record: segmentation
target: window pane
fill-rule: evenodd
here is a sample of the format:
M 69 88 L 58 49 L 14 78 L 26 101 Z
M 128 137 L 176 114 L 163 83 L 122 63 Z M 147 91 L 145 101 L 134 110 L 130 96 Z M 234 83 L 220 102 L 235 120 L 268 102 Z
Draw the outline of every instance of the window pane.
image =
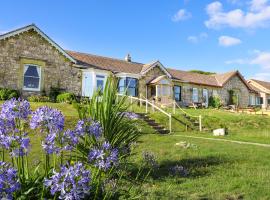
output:
M 125 90 L 125 87 L 118 87 L 118 91 L 120 94 L 124 94 Z
M 38 70 L 39 69 L 35 66 L 28 66 L 28 67 L 24 75 L 26 76 L 39 77 Z
M 127 86 L 132 87 L 137 87 L 137 80 L 132 78 L 127 78 Z
M 193 102 L 196 102 L 197 104 L 198 100 L 198 89 L 197 88 L 193 88 L 193 93 L 192 98 Z
M 102 80 L 97 80 L 97 89 L 101 89 L 102 92 L 103 90 L 103 85 L 104 81 Z
M 127 93 L 127 95 L 134 96 L 136 96 L 136 89 L 134 88 L 128 88 Z
M 38 89 L 39 87 L 39 78 L 31 77 L 24 77 L 24 87 L 27 88 Z

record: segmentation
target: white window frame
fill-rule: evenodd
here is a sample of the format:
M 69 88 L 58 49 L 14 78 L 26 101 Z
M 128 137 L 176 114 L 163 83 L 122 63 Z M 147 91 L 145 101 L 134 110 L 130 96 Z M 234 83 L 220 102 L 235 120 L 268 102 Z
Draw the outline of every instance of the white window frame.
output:
M 105 74 L 97 73 L 95 75 L 95 90 L 98 90 L 97 83 L 98 80 L 102 80 L 103 82 L 103 89 L 102 87 L 103 90 L 101 91 L 104 91 L 106 83 L 107 77 Z M 100 77 L 96 77 L 99 76 L 104 76 L 102 78 Z
M 194 103 L 198 103 L 199 101 L 199 92 L 198 88 L 192 88 L 192 102 Z M 196 90 L 196 94 L 195 92 Z
M 42 78 L 41 70 L 41 66 L 33 64 L 25 64 L 24 66 L 23 81 L 23 90 L 30 91 L 40 91 L 41 89 L 41 76 Z M 37 88 L 29 88 L 24 86 L 24 82 L 25 74 L 29 66 L 35 66 L 37 69 L 39 76 L 39 87 Z M 30 77 L 29 75 L 28 77 Z

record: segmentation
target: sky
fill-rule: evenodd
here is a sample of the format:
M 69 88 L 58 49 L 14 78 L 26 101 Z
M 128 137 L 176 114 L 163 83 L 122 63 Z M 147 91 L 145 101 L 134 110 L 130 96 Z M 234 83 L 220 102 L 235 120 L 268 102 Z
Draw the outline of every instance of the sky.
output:
M 130 52 L 133 61 L 147 63 L 158 60 L 166 67 L 174 68 L 182 70 L 191 70 L 195 69 L 220 73 L 239 69 L 246 79 L 253 78 L 270 81 L 270 0 L 224 0 L 220 1 L 208 0 L 101 0 L 39 0 L 15 0 L 1 2 L 0 13 L 0 34 L 5 33 L 19 27 L 34 23 L 57 43 L 65 49 L 111 57 L 123 59 Z

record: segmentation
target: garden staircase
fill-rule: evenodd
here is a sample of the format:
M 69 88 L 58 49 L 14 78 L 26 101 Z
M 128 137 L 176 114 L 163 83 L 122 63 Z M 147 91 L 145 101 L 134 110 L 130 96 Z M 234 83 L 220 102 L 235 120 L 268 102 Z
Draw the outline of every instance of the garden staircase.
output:
M 147 114 L 143 113 L 136 113 L 139 117 L 139 118 L 143 120 L 151 127 L 157 132 L 161 134 L 167 134 L 171 132 L 164 127 L 164 126 L 157 122 L 153 119 L 148 116 Z

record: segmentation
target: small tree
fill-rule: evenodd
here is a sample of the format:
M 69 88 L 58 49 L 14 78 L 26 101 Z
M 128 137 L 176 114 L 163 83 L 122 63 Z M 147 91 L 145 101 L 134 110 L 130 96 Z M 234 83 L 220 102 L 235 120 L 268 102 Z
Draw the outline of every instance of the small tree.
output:
M 220 108 L 222 106 L 221 99 L 217 96 L 210 96 L 209 99 L 209 107 L 216 108 Z

